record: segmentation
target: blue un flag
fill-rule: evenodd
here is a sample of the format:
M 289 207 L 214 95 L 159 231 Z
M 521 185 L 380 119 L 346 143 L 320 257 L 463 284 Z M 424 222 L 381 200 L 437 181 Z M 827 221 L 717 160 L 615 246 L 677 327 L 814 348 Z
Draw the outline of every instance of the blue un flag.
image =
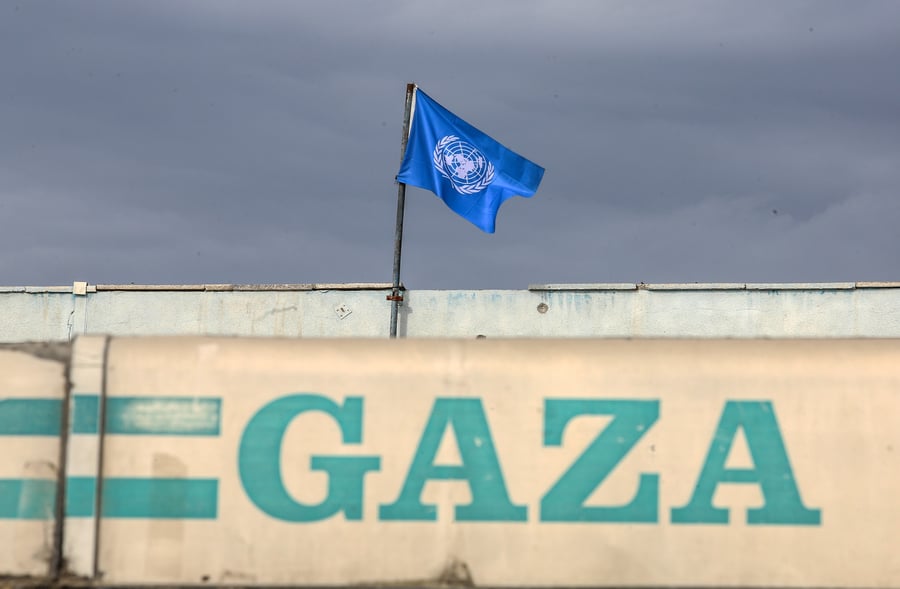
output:
M 531 197 L 537 190 L 543 175 L 544 169 L 510 150 L 450 112 L 417 88 L 415 94 L 409 138 L 397 181 L 432 191 L 446 203 L 449 208 L 487 233 L 494 233 L 498 209 L 503 202 L 513 196 Z

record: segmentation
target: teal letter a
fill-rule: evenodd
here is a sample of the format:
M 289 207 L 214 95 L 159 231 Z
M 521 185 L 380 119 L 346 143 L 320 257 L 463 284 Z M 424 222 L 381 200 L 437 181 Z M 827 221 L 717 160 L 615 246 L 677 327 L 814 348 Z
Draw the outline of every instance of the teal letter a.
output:
M 437 520 L 436 505 L 422 503 L 420 497 L 428 480 L 464 480 L 468 482 L 472 497 L 471 504 L 455 506 L 456 521 L 526 521 L 527 507 L 513 505 L 508 494 L 482 404 L 480 399 L 456 398 L 440 398 L 436 400 L 399 496 L 394 503 L 380 506 L 380 520 L 416 520 L 433 521 Z M 462 462 L 459 466 L 435 465 L 434 461 L 448 426 L 454 430 Z
M 748 509 L 747 524 L 820 525 L 821 510 L 807 508 L 803 504 L 776 419 L 773 404 L 768 401 L 728 401 L 725 406 L 693 494 L 688 504 L 671 510 L 671 522 L 683 524 L 728 524 L 729 510 L 712 506 L 713 495 L 720 483 L 759 484 L 764 500 L 762 508 Z M 743 429 L 754 467 L 749 469 L 727 469 L 725 464 L 739 427 Z

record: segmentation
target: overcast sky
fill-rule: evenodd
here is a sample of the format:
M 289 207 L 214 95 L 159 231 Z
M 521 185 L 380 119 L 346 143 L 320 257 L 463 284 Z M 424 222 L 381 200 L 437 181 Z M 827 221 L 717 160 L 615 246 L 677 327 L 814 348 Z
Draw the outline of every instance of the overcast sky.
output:
M 425 2 L 246 1 L 48 2 L 1 0 L 0 5 L 0 285 L 63 285 L 82 279 L 94 284 L 390 282 L 405 84 L 414 81 L 440 104 L 547 170 L 539 190 L 532 199 L 512 198 L 500 210 L 495 235 L 483 234 L 426 190 L 408 188 L 402 279 L 410 289 L 524 288 L 536 283 L 666 282 L 811 282 L 900 280 L 900 2 L 667 2 L 538 0 Z

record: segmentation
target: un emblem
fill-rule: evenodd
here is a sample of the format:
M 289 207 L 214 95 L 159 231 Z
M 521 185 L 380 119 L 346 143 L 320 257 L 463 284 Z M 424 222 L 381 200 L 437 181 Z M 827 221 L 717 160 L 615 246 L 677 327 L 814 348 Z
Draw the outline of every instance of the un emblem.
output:
M 456 191 L 461 194 L 468 195 L 477 193 L 485 189 L 494 180 L 494 167 L 474 145 L 461 140 L 455 136 L 450 135 L 442 138 L 436 145 L 433 152 L 433 165 L 443 176 L 449 180 Z

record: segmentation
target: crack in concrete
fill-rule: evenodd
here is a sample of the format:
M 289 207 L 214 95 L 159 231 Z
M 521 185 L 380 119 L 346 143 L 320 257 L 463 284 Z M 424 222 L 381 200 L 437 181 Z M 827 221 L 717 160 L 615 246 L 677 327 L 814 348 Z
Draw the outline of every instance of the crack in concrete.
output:
M 268 317 L 276 314 L 285 313 L 289 311 L 297 311 L 298 309 L 297 305 L 292 305 L 285 307 L 272 309 L 253 319 L 254 322 L 260 321 Z

